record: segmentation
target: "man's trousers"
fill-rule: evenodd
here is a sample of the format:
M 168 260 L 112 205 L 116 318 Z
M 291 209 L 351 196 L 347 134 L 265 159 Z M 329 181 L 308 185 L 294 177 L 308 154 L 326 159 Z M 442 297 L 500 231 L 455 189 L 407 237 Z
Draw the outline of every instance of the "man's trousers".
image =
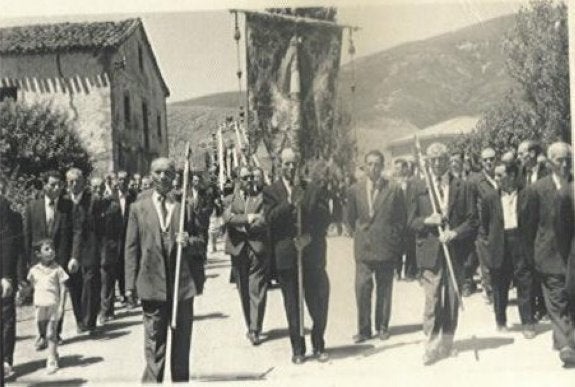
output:
M 159 383 L 163 381 L 166 357 L 166 351 L 168 328 L 170 322 L 172 305 L 172 301 L 150 301 L 142 300 L 144 332 L 144 341 L 146 365 L 142 379 L 142 383 Z M 192 328 L 193 324 L 193 305 L 194 297 L 178 302 L 178 309 L 176 327 L 172 334 L 172 340 L 170 368 L 173 382 L 188 382 Z

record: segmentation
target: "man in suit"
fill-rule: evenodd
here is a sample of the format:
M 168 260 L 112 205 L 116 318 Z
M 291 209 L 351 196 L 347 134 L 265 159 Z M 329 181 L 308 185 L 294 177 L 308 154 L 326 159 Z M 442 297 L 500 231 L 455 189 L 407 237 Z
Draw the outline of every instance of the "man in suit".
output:
M 95 183 L 94 191 L 97 196 L 103 195 L 102 226 L 100 272 L 101 280 L 100 303 L 100 310 L 97 321 L 98 325 L 103 325 L 108 321 L 114 318 L 115 284 L 117 279 L 124 275 L 123 264 L 124 264 L 123 255 L 125 233 L 130 202 L 127 186 L 127 172 L 120 171 L 115 177 L 118 184 L 121 180 L 122 188 L 117 184 L 111 193 L 106 189 L 102 190 L 101 179 L 96 177 L 91 180 Z M 120 291 L 125 295 L 124 287 L 120 285 Z M 125 283 L 122 278 L 121 284 Z
M 72 203 L 69 198 L 63 195 L 63 181 L 59 173 L 52 171 L 45 174 L 43 178 L 43 194 L 41 198 L 30 201 L 26 206 L 24 220 L 24 241 L 26 261 L 32 265 L 36 263 L 32 247 L 36 242 L 48 238 L 52 239 L 54 243 L 56 262 L 63 268 L 67 268 L 71 253 L 73 236 L 72 211 Z M 37 350 L 41 350 L 47 348 L 46 333 L 47 324 L 43 323 L 38 326 L 38 337 L 35 344 Z M 72 303 L 73 311 L 78 321 L 80 317 L 80 308 L 78 303 Z M 60 336 L 62 331 L 63 317 L 57 325 L 58 335 L 58 341 L 62 341 Z
M 572 322 L 575 327 L 575 238 L 572 238 L 570 252 L 567 266 L 566 285 L 566 293 L 568 298 L 569 308 L 571 312 Z M 575 204 L 574 197 L 574 189 L 573 182 L 571 182 L 569 188 L 569 193 L 571 202 Z
M 467 249 L 465 253 L 466 258 L 464 264 L 464 280 L 462 290 L 462 297 L 470 297 L 477 289 L 474 276 L 479 264 L 475 246 L 476 239 L 474 234 L 464 242 Z M 470 176 L 463 168 L 464 160 L 464 155 L 460 152 L 455 152 L 450 155 L 449 165 L 449 169 L 452 176 L 464 181 L 467 181 Z
M 125 296 L 125 274 L 124 270 L 125 266 L 124 253 L 125 237 L 128 223 L 130 207 L 136 199 L 136 195 L 129 188 L 128 173 L 122 170 L 117 173 L 117 189 L 113 196 L 113 200 L 118 203 L 122 220 L 118 245 L 114 283 L 116 282 L 117 281 L 120 296 L 122 301 L 126 303 L 131 307 L 134 307 L 134 300 L 128 300 Z M 113 290 L 116 284 L 113 284 L 112 288 Z
M 482 171 L 477 174 L 472 181 L 473 195 L 477 205 L 478 216 L 481 218 L 481 202 L 486 196 L 498 190 L 498 185 L 494 178 L 494 170 L 496 163 L 496 153 L 493 148 L 487 147 L 481 151 L 481 156 Z M 477 240 L 475 245 L 482 277 L 482 283 L 485 291 L 484 296 L 487 303 L 490 304 L 493 302 L 492 282 L 488 265 L 486 263 L 488 253 L 485 249 L 485 245 L 484 241 Z M 468 268 L 467 272 L 463 292 L 467 293 L 466 287 L 469 282 L 470 271 Z M 478 240 L 482 236 L 477 236 Z
M 538 158 L 544 156 L 542 147 L 538 142 L 530 140 L 525 140 L 518 145 L 517 152 L 518 159 L 521 163 L 519 179 L 520 183 L 525 186 L 529 186 L 534 183 L 549 175 L 550 171 L 545 166 L 545 164 L 538 163 Z
M 97 318 L 100 307 L 100 291 L 101 287 L 100 272 L 102 245 L 102 240 L 105 224 L 103 220 L 107 204 L 107 201 L 103 199 L 104 186 L 102 178 L 91 179 L 91 190 L 85 188 L 85 181 L 81 170 L 72 168 L 67 171 L 66 176 L 70 197 L 73 204 L 72 215 L 74 234 L 71 257 L 68 263 L 68 269 L 70 273 L 69 287 L 72 303 L 79 305 L 80 315 L 77 322 L 78 328 L 78 333 L 88 332 L 90 334 L 96 333 L 96 326 Z
M 525 217 L 526 199 L 525 190 L 518 186 L 519 169 L 516 163 L 498 165 L 495 169 L 495 178 L 500 189 L 486 195 L 481 203 L 480 238 L 478 243 L 485 243 L 486 263 L 489 268 L 492 278 L 495 317 L 498 331 L 503 332 L 508 331 L 506 313 L 510 283 L 512 279 L 517 288 L 517 300 L 523 331 L 524 338 L 531 339 L 535 337 L 534 322 L 531 300 L 533 282 L 532 265 L 528 260 L 525 249 L 525 231 L 527 226 Z
M 163 381 L 166 356 L 167 329 L 171 319 L 175 276 L 176 259 L 178 244 L 182 245 L 181 268 L 179 280 L 178 305 L 176 322 L 176 328 L 172 333 L 171 373 L 173 382 L 189 382 L 189 362 L 193 317 L 193 305 L 194 297 L 202 293 L 205 279 L 204 267 L 205 251 L 204 227 L 198 214 L 191 211 L 192 207 L 186 203 L 185 228 L 184 233 L 179 233 L 180 203 L 170 194 L 175 173 L 174 162 L 166 158 L 156 158 L 151 164 L 151 173 L 154 187 L 152 194 L 133 203 L 130 211 L 125 246 L 126 297 L 130 297 L 136 289 L 141 300 L 143 313 L 145 354 L 146 366 L 142 379 L 143 383 L 159 383 Z
M 477 210 L 473 195 L 467 183 L 452 176 L 448 170 L 449 157 L 447 147 L 441 143 L 433 143 L 428 147 L 426 154 L 431 171 L 431 184 L 436 186 L 437 190 L 432 190 L 438 211 L 434 214 L 428 187 L 420 180 L 408 204 L 408 225 L 416 233 L 417 261 L 421 271 L 421 283 L 425 292 L 425 302 L 423 327 L 427 340 L 423 361 L 426 366 L 442 358 L 451 354 L 455 331 L 457 327 L 459 300 L 456 295 L 453 280 L 449 272 L 442 244 L 446 244 L 451 258 L 455 280 L 460 287 L 463 276 L 463 265 L 467 249 L 466 240 L 477 231 Z M 438 226 L 443 227 L 443 232 L 439 235 Z
M 396 269 L 396 274 L 398 279 L 402 279 L 402 271 L 405 270 L 404 277 L 406 281 L 413 281 L 417 274 L 417 267 L 415 255 L 415 236 L 405 227 L 402 237 L 402 251 L 399 255 L 399 259 Z M 402 158 L 394 160 L 394 174 L 398 187 L 401 188 L 401 192 L 404 202 L 411 191 L 413 186 L 411 173 L 408 162 Z M 405 266 L 403 263 L 403 256 L 405 253 Z
M 573 203 L 569 196 L 569 183 L 571 172 L 572 153 L 571 148 L 567 143 L 557 142 L 550 145 L 548 149 L 549 164 L 553 173 L 528 187 L 528 205 L 527 209 L 529 229 L 528 241 L 533 255 L 535 269 L 541 281 L 546 308 L 553 328 L 553 335 L 554 347 L 560 351 L 560 358 L 566 364 L 575 365 L 575 352 L 574 333 L 567 310 L 568 305 L 565 289 L 567 262 L 575 228 Z
M 263 211 L 263 194 L 252 189 L 251 183 L 252 175 L 250 169 L 246 166 L 241 166 L 239 173 L 240 185 L 231 196 L 227 199 L 228 205 L 222 217 L 227 228 L 225 252 L 231 256 L 235 280 L 239 293 L 245 320 L 248 330 L 247 337 L 254 346 L 259 344 L 266 303 L 268 259 L 266 248 L 268 234 Z
M 19 239 L 17 234 L 21 228 L 21 219 L 19 215 L 10 208 L 10 203 L 4 196 L 6 182 L 0 175 L 0 295 L 2 299 L 1 317 L 2 321 L 2 329 L 3 351 L 0 355 L 2 356 L 3 378 L 8 379 L 14 375 L 13 367 L 13 357 L 16 339 L 16 317 L 15 296 L 17 285 L 18 250 L 22 247 L 17 244 Z
M 326 329 L 329 294 L 329 281 L 325 270 L 326 260 L 326 233 L 330 223 L 329 208 L 325 189 L 315 182 L 305 183 L 297 178 L 298 159 L 292 148 L 287 148 L 282 151 L 280 159 L 282 175 L 276 182 L 264 188 L 263 193 L 265 218 L 270 228 L 272 252 L 276 265 L 278 281 L 282 290 L 292 349 L 292 363 L 301 365 L 305 359 L 306 346 L 304 337 L 300 336 L 300 325 L 304 322 L 299 320 L 298 286 L 297 263 L 298 249 L 302 250 L 303 262 L 303 285 L 306 304 L 313 323 L 311 338 L 314 356 L 320 361 L 327 361 L 329 357 L 325 350 L 324 334 Z M 298 236 L 297 213 L 297 206 L 301 206 L 301 234 Z
M 528 187 L 540 180 L 549 175 L 550 171 L 538 162 L 538 158 L 543 156 L 543 148 L 538 142 L 531 140 L 525 140 L 520 143 L 517 148 L 518 158 L 521 164 L 519 180 L 521 185 Z M 545 304 L 542 287 L 541 280 L 538 275 L 535 275 L 533 288 L 532 299 L 534 313 L 536 320 L 548 320 L 548 316 Z
M 350 189 L 348 202 L 347 223 L 354 236 L 354 253 L 356 264 L 355 286 L 357 309 L 358 333 L 353 337 L 354 343 L 360 343 L 372 337 L 372 323 L 371 319 L 373 280 L 375 276 L 376 292 L 375 327 L 378 336 L 382 341 L 389 338 L 389 322 L 391 309 L 394 267 L 402 252 L 402 241 L 406 223 L 406 210 L 404 196 L 399 186 L 381 176 L 384 164 L 384 155 L 375 149 L 366 154 L 365 163 L 367 170 L 367 178 L 361 180 Z

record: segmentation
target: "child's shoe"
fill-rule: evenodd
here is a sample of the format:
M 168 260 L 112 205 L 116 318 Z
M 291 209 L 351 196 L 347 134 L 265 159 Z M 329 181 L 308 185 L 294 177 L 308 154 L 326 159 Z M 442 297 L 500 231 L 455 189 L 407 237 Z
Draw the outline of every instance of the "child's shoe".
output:
M 57 360 L 55 359 L 51 360 L 48 360 L 47 363 L 47 374 L 52 374 L 56 373 L 58 369 L 59 369 Z

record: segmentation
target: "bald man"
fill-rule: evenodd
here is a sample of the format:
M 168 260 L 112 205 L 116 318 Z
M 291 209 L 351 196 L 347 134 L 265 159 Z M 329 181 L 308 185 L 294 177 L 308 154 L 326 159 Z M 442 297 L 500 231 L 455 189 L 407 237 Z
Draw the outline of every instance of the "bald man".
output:
M 181 273 L 179 278 L 178 311 L 175 330 L 172 335 L 171 372 L 173 382 L 188 382 L 194 297 L 202 293 L 205 278 L 204 267 L 204 248 L 205 244 L 203 224 L 199 216 L 193 212 L 190 204 L 186 202 L 185 232 L 179 234 L 179 223 L 180 205 L 170 193 L 175 173 L 174 162 L 166 158 L 158 158 L 151 163 L 151 174 L 154 188 L 152 193 L 133 203 L 129 215 L 125 246 L 125 276 L 126 296 L 131 299 L 136 289 L 142 303 L 146 367 L 142 379 L 143 383 L 159 383 L 163 381 L 166 356 L 167 329 L 170 321 L 173 298 L 173 286 L 175 282 L 175 268 L 178 243 L 182 245 Z
M 295 176 L 298 166 L 298 158 L 292 149 L 287 148 L 281 154 L 281 178 L 271 185 L 264 188 L 263 194 L 265 218 L 270 228 L 272 255 L 276 265 L 278 281 L 282 290 L 292 349 L 292 362 L 299 365 L 305 361 L 306 346 L 304 337 L 300 336 L 300 325 L 304 322 L 299 320 L 298 285 L 297 264 L 298 248 L 303 249 L 303 284 L 306 304 L 313 323 L 311 338 L 314 356 L 321 362 L 328 361 L 328 356 L 325 350 L 324 336 L 327 322 L 329 291 L 329 281 L 325 270 L 326 262 L 326 235 L 330 220 L 329 207 L 327 201 L 327 194 L 322 186 L 314 181 L 306 184 Z M 297 205 L 302 207 L 302 235 L 298 239 L 296 211 Z
M 95 333 L 98 312 L 100 305 L 100 264 L 102 248 L 101 240 L 105 226 L 102 219 L 106 204 L 102 196 L 104 187 L 103 180 L 99 178 L 91 179 L 89 188 L 85 190 L 85 182 L 82 172 L 76 168 L 72 168 L 66 173 L 66 177 L 70 198 L 73 203 L 72 212 L 72 219 L 74 231 L 71 258 L 68 263 L 68 269 L 70 276 L 69 286 L 72 303 L 80 304 L 80 317 L 77 323 L 78 333 L 87 332 L 91 334 Z
M 452 347 L 458 320 L 458 310 L 459 304 L 449 272 L 441 243 L 446 243 L 450 253 L 455 278 L 460 289 L 463 277 L 463 264 L 468 250 L 466 240 L 475 233 L 478 225 L 475 202 L 471 191 L 467 183 L 453 176 L 449 171 L 449 154 L 446 146 L 441 143 L 432 143 L 426 153 L 431 172 L 431 177 L 437 186 L 436 202 L 439 213 L 433 213 L 432 206 L 427 187 L 423 181 L 418 181 L 413 194 L 408 201 L 408 226 L 416 235 L 416 252 L 418 265 L 421 270 L 421 284 L 425 293 L 425 303 L 423 329 L 427 338 L 423 360 L 424 365 L 431 365 L 442 358 L 452 355 Z M 445 230 L 442 235 L 438 235 L 438 225 Z
M 528 212 L 530 229 L 528 237 L 529 249 L 532 255 L 536 272 L 541 282 L 546 307 L 552 324 L 554 348 L 560 351 L 560 358 L 566 364 L 575 366 L 575 348 L 573 328 L 568 315 L 568 309 L 567 296 L 565 290 L 567 263 L 575 227 L 573 202 L 569 198 L 569 183 L 571 179 L 572 159 L 572 149 L 567 143 L 557 142 L 549 146 L 548 151 L 549 165 L 552 171 L 550 175 L 529 186 L 528 195 Z

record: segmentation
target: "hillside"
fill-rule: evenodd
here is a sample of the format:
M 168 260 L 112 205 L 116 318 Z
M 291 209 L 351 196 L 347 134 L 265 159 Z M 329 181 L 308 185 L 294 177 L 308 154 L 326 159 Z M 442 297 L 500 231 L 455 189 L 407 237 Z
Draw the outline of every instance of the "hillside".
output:
M 497 103 L 513 83 L 505 71 L 505 59 L 501 45 L 508 30 L 513 24 L 513 15 L 498 18 L 428 39 L 404 44 L 375 54 L 355 59 L 356 91 L 354 109 L 351 108 L 350 86 L 353 72 L 349 63 L 341 68 L 339 94 L 345 110 L 353 110 L 360 151 L 375 145 L 382 147 L 389 141 L 428 126 L 459 116 L 476 116 Z M 186 133 L 194 133 L 193 138 L 204 139 L 209 137 L 209 132 L 228 115 L 237 111 L 238 92 L 226 92 L 174 103 L 168 105 L 168 123 L 172 134 L 184 139 Z

